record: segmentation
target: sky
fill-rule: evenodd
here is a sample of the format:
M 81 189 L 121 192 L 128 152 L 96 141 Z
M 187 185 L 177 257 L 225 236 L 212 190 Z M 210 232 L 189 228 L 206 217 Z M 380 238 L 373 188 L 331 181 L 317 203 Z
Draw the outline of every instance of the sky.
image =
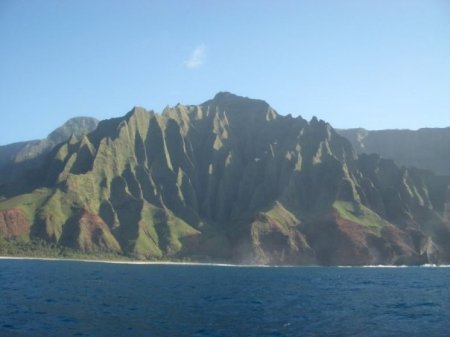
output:
M 71 117 L 90 116 L 102 119 L 122 116 L 136 105 L 160 112 L 166 105 L 199 104 L 211 98 L 219 91 L 228 91 L 243 96 L 265 100 L 281 115 L 290 114 L 308 119 L 316 116 L 339 128 L 363 127 L 369 129 L 440 127 L 450 126 L 450 0 L 345 0 L 223 1 L 215 0 L 165 1 L 61 0 L 0 0 L 0 145 L 25 140 L 42 138 Z

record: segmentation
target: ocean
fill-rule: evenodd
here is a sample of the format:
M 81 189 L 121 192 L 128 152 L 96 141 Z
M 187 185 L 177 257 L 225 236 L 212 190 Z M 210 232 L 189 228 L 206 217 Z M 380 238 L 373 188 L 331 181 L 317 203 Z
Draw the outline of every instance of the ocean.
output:
M 166 337 L 187 336 L 408 336 L 450 336 L 450 268 L 428 267 L 383 268 L 295 267 L 259 267 L 202 265 L 126 264 L 72 261 L 22 260 L 0 259 L 0 336 L 162 336 Z

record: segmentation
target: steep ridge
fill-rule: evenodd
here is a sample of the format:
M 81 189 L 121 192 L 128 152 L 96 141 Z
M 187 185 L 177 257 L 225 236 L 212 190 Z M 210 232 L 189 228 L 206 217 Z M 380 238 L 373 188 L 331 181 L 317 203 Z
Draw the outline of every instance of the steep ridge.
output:
M 45 139 L 28 141 L 16 143 L 0 146 L 0 187 L 8 185 L 12 183 L 17 184 L 17 181 L 26 180 L 26 184 L 31 184 L 36 176 L 29 172 L 40 167 L 45 159 L 45 155 L 50 152 L 54 146 L 69 139 L 72 135 L 76 138 L 81 137 L 84 133 L 88 133 L 95 129 L 99 121 L 90 117 L 76 117 L 69 120 L 49 134 Z M 10 185 L 7 189 L 11 189 Z
M 309 122 L 300 117 L 280 116 L 266 102 L 237 96 L 230 93 L 219 93 L 211 100 L 197 106 L 177 105 L 158 114 L 136 107 L 123 117 L 102 121 L 95 130 L 79 139 L 72 138 L 53 148 L 39 174 L 40 187 L 0 202 L 0 219 L 13 219 L 1 227 L 3 237 L 19 236 L 36 238 L 89 253 L 110 252 L 148 259 L 170 259 L 215 260 L 242 263 L 308 264 L 396 264 L 441 263 L 449 261 L 449 222 L 444 217 L 445 193 L 433 185 L 433 176 L 414 169 L 399 168 L 390 160 L 383 159 L 376 155 L 357 155 L 348 141 L 336 133 L 330 125 L 314 118 Z M 18 218 L 27 220 L 25 230 L 13 232 Z
M 450 176 L 450 127 L 445 128 L 424 128 L 417 130 L 368 130 L 360 128 L 356 129 L 345 129 L 337 130 L 338 133 L 350 140 L 353 146 L 358 153 L 376 153 L 385 158 L 393 159 L 398 165 L 410 167 L 411 166 L 432 171 L 436 174 Z

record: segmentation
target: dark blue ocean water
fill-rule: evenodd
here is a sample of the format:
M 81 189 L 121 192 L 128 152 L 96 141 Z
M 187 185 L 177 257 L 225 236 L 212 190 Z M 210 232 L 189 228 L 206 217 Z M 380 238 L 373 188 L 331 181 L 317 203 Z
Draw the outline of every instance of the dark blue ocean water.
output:
M 0 336 L 220 336 L 450 336 L 450 268 L 299 268 L 144 265 L 93 263 L 66 261 L 0 260 Z

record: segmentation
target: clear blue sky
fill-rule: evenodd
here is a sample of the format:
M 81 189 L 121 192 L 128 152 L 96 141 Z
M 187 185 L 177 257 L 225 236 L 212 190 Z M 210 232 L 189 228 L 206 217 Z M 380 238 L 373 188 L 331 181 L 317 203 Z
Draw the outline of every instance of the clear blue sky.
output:
M 0 144 L 42 137 L 71 117 L 83 115 L 103 119 L 123 115 L 136 105 L 160 111 L 167 105 L 202 103 L 219 91 L 230 91 L 240 95 L 264 99 L 281 114 L 301 115 L 308 120 L 315 115 L 339 128 L 362 127 L 370 129 L 436 127 L 450 126 L 450 0 L 284 1 L 138 1 L 68 0 L 40 1 L 0 0 Z

